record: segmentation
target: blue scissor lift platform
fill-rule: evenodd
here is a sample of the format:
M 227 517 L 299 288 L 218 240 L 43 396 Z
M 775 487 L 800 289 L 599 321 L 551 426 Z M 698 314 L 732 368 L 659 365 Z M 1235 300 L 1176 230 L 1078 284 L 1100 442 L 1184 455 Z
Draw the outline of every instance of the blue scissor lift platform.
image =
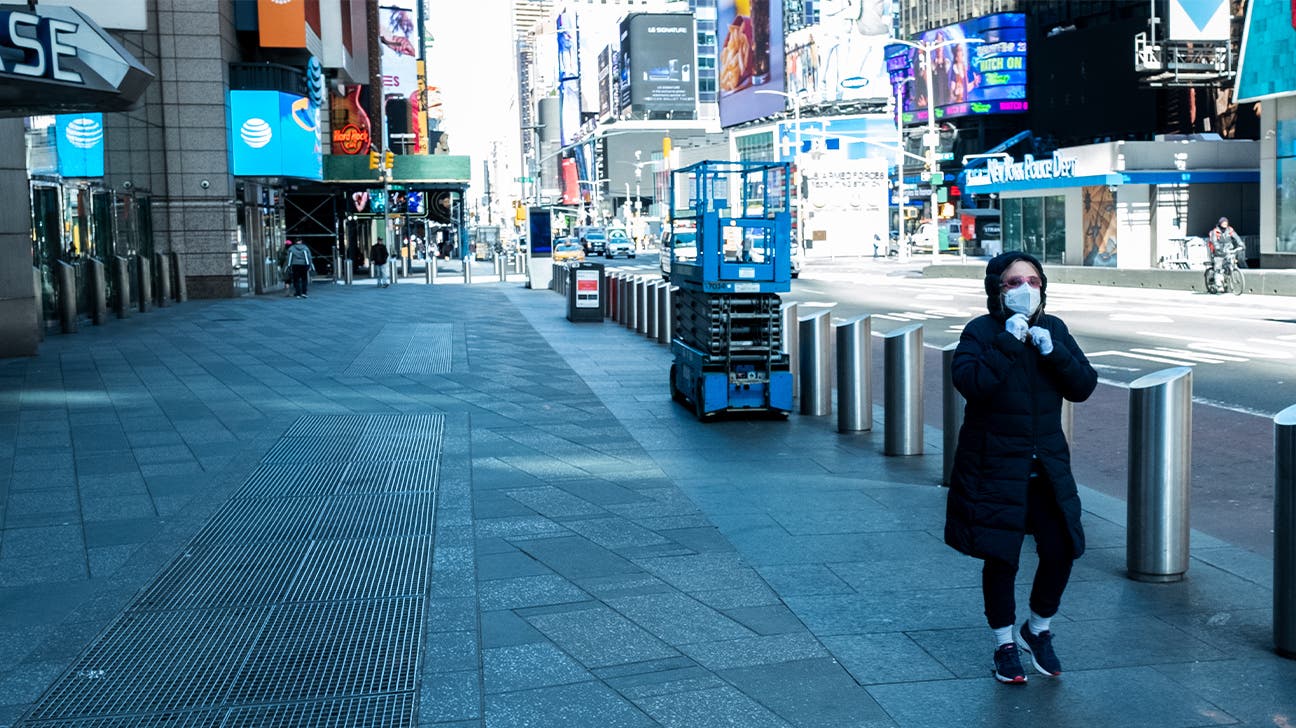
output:
M 786 415 L 792 409 L 792 378 L 787 355 L 782 351 L 781 310 L 778 293 L 790 291 L 791 266 L 790 168 L 784 163 L 705 161 L 671 172 L 671 225 L 696 231 L 696 257 L 693 261 L 675 260 L 672 249 L 671 281 L 680 288 L 673 298 L 671 393 L 678 402 L 690 403 L 699 418 L 725 411 L 769 411 Z

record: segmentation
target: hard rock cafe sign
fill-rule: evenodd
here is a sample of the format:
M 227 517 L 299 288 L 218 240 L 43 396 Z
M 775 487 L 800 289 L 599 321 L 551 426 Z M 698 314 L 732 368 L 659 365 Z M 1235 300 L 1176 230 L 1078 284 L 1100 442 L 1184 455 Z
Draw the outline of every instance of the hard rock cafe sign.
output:
M 353 123 L 349 123 L 339 129 L 334 129 L 332 133 L 332 142 L 335 150 L 348 155 L 362 154 L 368 150 L 370 142 L 370 135 L 368 131 Z

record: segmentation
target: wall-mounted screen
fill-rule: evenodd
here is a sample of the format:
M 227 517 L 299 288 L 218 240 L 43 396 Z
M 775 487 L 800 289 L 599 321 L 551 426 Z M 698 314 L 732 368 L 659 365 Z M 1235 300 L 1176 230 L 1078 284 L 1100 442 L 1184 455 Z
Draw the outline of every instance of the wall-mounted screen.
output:
M 719 54 L 717 61 L 718 101 L 722 128 L 782 112 L 789 103 L 784 95 L 786 81 L 783 24 L 783 2 L 779 0 L 717 0 L 717 31 Z

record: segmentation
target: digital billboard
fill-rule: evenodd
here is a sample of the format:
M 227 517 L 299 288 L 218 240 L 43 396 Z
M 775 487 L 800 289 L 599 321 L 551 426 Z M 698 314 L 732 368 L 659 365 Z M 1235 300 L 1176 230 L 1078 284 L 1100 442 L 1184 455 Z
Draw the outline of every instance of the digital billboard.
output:
M 779 0 L 717 0 L 717 29 L 719 56 L 717 60 L 718 97 L 721 126 L 726 127 L 782 112 L 786 108 L 787 99 L 781 95 L 785 90 L 785 59 L 783 25 L 783 3 Z M 766 94 L 758 91 L 780 92 Z
M 1024 112 L 1028 110 L 1026 64 L 1027 51 L 1025 15 L 1020 13 L 1000 13 L 923 32 L 915 40 L 934 49 L 928 53 L 929 61 L 918 49 L 898 44 L 886 46 L 887 66 L 892 85 L 901 90 L 903 123 L 926 122 L 929 106 L 935 108 L 936 119 L 987 114 Z M 932 99 L 928 98 L 929 79 Z
M 416 24 L 418 17 L 415 0 L 382 0 L 379 6 L 380 20 L 380 40 L 382 47 L 381 64 L 384 90 L 385 94 L 408 98 L 418 90 L 417 61 L 418 57 Z
M 65 177 L 104 177 L 104 127 L 102 114 L 96 113 L 77 114 L 59 115 L 55 117 L 55 124 L 58 173 Z
M 891 0 L 877 0 L 861 4 L 852 0 L 822 0 L 817 4 L 821 22 L 788 34 L 786 60 L 787 90 L 798 95 L 802 104 L 819 104 L 862 99 L 885 99 L 892 95 L 884 50 L 886 40 L 890 37 L 893 8 Z
M 697 94 L 694 20 L 691 14 L 642 14 L 629 15 L 621 24 L 622 62 L 622 76 L 629 84 L 628 102 L 632 114 L 645 114 L 653 118 L 661 118 L 666 115 L 690 118 L 695 112 Z
M 576 138 L 581 126 L 580 73 L 578 47 L 578 33 L 576 29 L 576 15 L 570 11 L 565 11 L 557 17 L 558 70 L 560 118 L 560 140 L 562 145 L 567 146 Z
M 1240 52 L 1235 95 L 1237 103 L 1249 102 L 1296 93 L 1296 63 L 1275 63 L 1274 59 L 1289 58 L 1290 49 L 1296 46 L 1296 9 L 1289 9 L 1286 0 L 1254 0 L 1248 5 Z M 1289 13 L 1292 22 L 1277 22 L 1273 20 Z
M 321 146 L 319 136 L 319 111 L 306 97 L 274 91 L 230 91 L 228 96 L 231 169 L 233 175 L 253 177 L 295 177 L 318 180 L 323 178 Z

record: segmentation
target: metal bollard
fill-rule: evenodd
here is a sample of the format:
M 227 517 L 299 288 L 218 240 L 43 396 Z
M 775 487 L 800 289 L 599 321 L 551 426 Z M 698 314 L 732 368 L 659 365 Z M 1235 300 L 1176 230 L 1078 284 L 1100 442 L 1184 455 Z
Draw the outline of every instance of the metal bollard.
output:
M 1133 580 L 1153 582 L 1181 581 L 1189 566 L 1189 519 L 1191 452 L 1192 370 L 1188 367 L 1174 367 L 1141 377 L 1129 385 L 1127 540 L 1127 572 Z
M 660 320 L 659 303 L 659 290 L 661 285 L 660 281 L 649 280 L 646 285 L 647 305 L 647 318 L 644 329 L 645 334 L 648 339 L 656 341 L 658 337 L 658 328 Z
M 665 281 L 660 281 L 656 290 L 658 310 L 657 329 L 657 339 L 658 343 L 669 345 L 671 341 L 672 321 L 672 306 L 671 285 Z
M 437 283 L 438 271 L 436 257 L 430 257 L 425 262 L 425 283 L 429 285 L 434 285 Z
M 1276 651 L 1285 657 L 1296 657 L 1296 406 L 1290 406 L 1274 416 L 1275 439 L 1274 542 L 1273 587 L 1273 632 Z
M 793 394 L 799 393 L 799 355 L 798 336 L 799 332 L 798 321 L 798 304 L 794 302 L 781 303 L 780 309 L 781 319 L 782 351 L 788 355 L 789 361 L 789 370 L 793 378 Z
M 823 310 L 799 319 L 799 359 L 801 363 L 800 396 L 800 414 L 820 417 L 832 412 L 832 383 L 833 345 L 830 310 Z
M 155 256 L 155 262 L 156 282 L 154 286 L 155 300 L 158 307 L 166 307 L 170 305 L 171 292 L 170 259 L 165 253 L 157 252 Z
M 353 285 L 354 269 L 354 261 L 349 259 L 344 262 L 343 266 L 344 276 L 344 281 L 346 285 Z
M 118 318 L 125 318 L 129 317 L 131 294 L 129 268 L 129 262 L 124 256 L 114 256 L 114 279 L 115 287 L 113 304 L 114 312 Z
M 342 258 L 339 252 L 335 250 L 333 257 L 334 282 L 336 284 L 341 282 L 342 266 Z
M 923 329 L 921 324 L 911 324 L 884 334 L 884 454 L 889 455 L 921 455 L 924 451 L 923 428 Z
M 152 277 L 149 257 L 139 253 L 136 257 L 137 262 L 136 275 L 137 304 L 140 312 L 146 312 L 152 307 Z
M 188 302 L 187 281 L 184 263 L 185 257 L 174 251 L 170 253 L 170 259 L 172 282 L 172 292 L 174 300 L 178 302 Z
M 410 262 L 410 257 L 403 255 L 401 257 L 401 277 L 408 278 L 409 274 Z
M 77 293 L 74 267 L 61 260 L 56 262 L 55 274 L 57 287 L 56 296 L 57 305 L 62 333 L 67 334 L 76 333 L 78 329 L 77 310 Z
M 1061 426 L 1069 448 L 1073 447 L 1074 417 L 1074 403 L 1063 398 L 1061 413 Z
M 86 261 L 86 266 L 89 302 L 91 310 L 91 320 L 94 325 L 103 325 L 108 317 L 107 285 L 106 270 L 103 262 L 96 258 L 91 257 Z
M 618 310 L 620 303 L 620 282 L 621 274 L 618 272 L 613 272 L 606 278 L 607 296 L 608 305 L 606 308 L 605 315 L 608 320 L 615 322 L 617 318 Z
M 628 316 L 628 312 L 631 302 L 630 298 L 629 277 L 624 275 L 618 279 L 618 302 L 616 324 L 625 325 Z
M 863 315 L 843 321 L 835 325 L 836 351 L 838 432 L 870 431 L 872 427 L 872 393 L 870 372 L 871 360 L 871 316 Z
M 631 279 L 628 286 L 627 306 L 626 327 L 632 330 L 637 329 L 638 321 L 638 315 L 641 297 L 640 292 L 639 280 L 637 276 Z
M 387 264 L 388 276 L 388 281 L 389 285 L 397 285 L 399 282 L 399 269 L 393 258 L 389 259 L 389 263 Z
M 959 434 L 964 418 L 965 399 L 954 385 L 952 375 L 952 364 L 953 356 L 958 344 L 954 343 L 942 348 L 943 376 L 942 398 L 943 406 L 943 466 L 942 485 L 949 486 Z
M 472 284 L 472 273 L 471 269 L 470 256 L 467 256 L 462 259 L 463 265 L 463 273 L 462 271 L 464 285 Z
M 646 334 L 647 330 L 647 321 L 650 315 L 648 296 L 648 281 L 641 277 L 636 280 L 636 315 L 634 331 L 640 334 Z
M 506 261 L 501 256 L 497 254 L 496 259 L 498 282 L 507 282 L 508 270 L 507 272 Z

